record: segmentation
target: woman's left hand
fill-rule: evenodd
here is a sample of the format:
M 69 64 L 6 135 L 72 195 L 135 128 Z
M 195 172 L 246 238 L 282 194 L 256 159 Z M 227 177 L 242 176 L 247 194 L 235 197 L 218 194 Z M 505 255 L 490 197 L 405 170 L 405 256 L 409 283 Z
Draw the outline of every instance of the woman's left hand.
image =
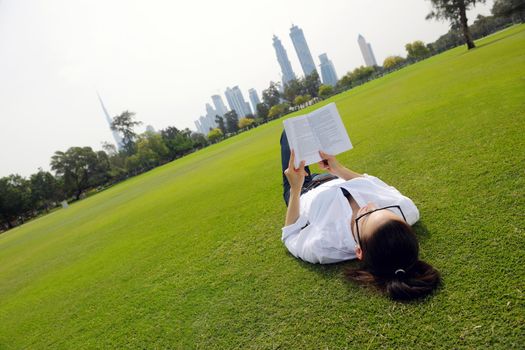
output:
M 288 180 L 289 184 L 290 184 L 291 190 L 298 190 L 300 191 L 304 182 L 305 177 L 307 174 L 305 170 L 305 162 L 304 160 L 300 162 L 299 168 L 296 169 L 294 166 L 295 154 L 292 149 L 288 167 L 284 172 L 285 175 Z

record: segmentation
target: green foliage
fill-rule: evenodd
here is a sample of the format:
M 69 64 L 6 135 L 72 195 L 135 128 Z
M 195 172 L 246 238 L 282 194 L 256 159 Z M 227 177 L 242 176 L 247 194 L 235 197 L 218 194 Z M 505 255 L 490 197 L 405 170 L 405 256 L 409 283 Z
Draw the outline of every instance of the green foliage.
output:
M 225 123 L 225 122 L 224 118 L 218 115 L 215 118 L 215 122 L 217 123 L 218 127 L 224 135 L 225 133 L 226 135 L 227 129 Z
M 313 98 L 309 95 L 299 95 L 298 97 L 297 95 L 293 101 L 293 104 L 297 106 L 298 105 L 300 105 L 306 102 L 307 102 Z
M 326 98 L 330 96 L 334 93 L 334 90 L 332 86 L 330 85 L 321 85 L 319 89 L 318 95 L 323 98 Z
M 359 85 L 370 78 L 377 68 L 371 67 L 360 66 L 360 67 L 354 69 L 353 71 L 349 72 L 338 81 L 338 87 L 347 88 Z
M 248 128 L 254 124 L 255 122 L 256 121 L 252 118 L 246 118 L 246 117 L 240 119 L 238 125 L 239 129 L 243 129 Z
M 215 128 L 210 131 L 207 136 L 209 141 L 212 143 L 215 143 L 222 139 L 223 135 L 224 135 L 221 129 L 219 128 Z
M 229 133 L 235 133 L 237 132 L 239 128 L 238 123 L 239 123 L 239 119 L 237 114 L 235 110 L 231 110 L 224 115 L 224 118 L 226 122 L 226 132 Z
M 314 97 L 318 97 L 318 92 L 321 85 L 318 73 L 315 71 L 303 78 L 295 79 L 290 80 L 285 86 L 282 96 L 285 99 L 289 102 L 295 104 L 295 100 L 298 96 L 302 96 L 309 95 Z
M 61 200 L 62 194 L 58 182 L 52 174 L 39 168 L 39 171 L 36 173 L 31 175 L 30 180 L 31 202 L 33 207 L 37 209 L 44 209 L 48 211 L 52 203 Z
M 342 276 L 346 267 L 356 266 L 356 262 L 320 266 L 304 263 L 289 254 L 280 239 L 286 209 L 282 200 L 279 140 L 283 120 L 273 121 L 131 179 L 0 236 L 0 347 L 7 349 L 89 349 L 93 348 L 202 349 L 513 349 L 523 349 L 523 256 L 525 219 L 522 212 L 525 207 L 523 165 L 525 161 L 524 127 L 525 26 L 517 26 L 481 40 L 477 49 L 466 54 L 464 48 L 456 48 L 323 101 L 336 103 L 355 148 L 338 156 L 341 162 L 355 170 L 375 175 L 413 199 L 421 212 L 421 221 L 414 227 L 419 239 L 421 257 L 442 271 L 445 286 L 432 297 L 417 303 L 394 303 L 376 292 L 347 283 Z
M 26 212 L 31 208 L 31 190 L 29 182 L 19 175 L 8 175 L 10 176 L 0 178 L 0 215 L 9 227 L 13 227 L 17 218 Z
M 383 63 L 383 68 L 386 69 L 392 69 L 404 64 L 405 60 L 403 57 L 399 56 L 390 56 L 386 57 Z
M 493 7 L 491 11 L 494 16 L 501 17 L 510 17 L 513 21 L 518 22 L 525 22 L 525 1 L 521 0 L 495 0 Z
M 75 195 L 76 199 L 79 199 L 82 192 L 91 186 L 93 177 L 97 175 L 101 168 L 98 163 L 99 158 L 98 157 L 91 147 L 71 147 L 66 152 L 58 151 L 51 157 L 51 167 L 59 178 L 63 176 L 66 194 L 71 194 Z
M 407 54 L 407 59 L 413 60 L 415 61 L 420 60 L 429 56 L 430 55 L 430 51 L 425 45 L 422 41 L 418 40 L 411 43 L 407 43 L 405 46 L 408 56 Z M 396 57 L 400 57 L 398 56 L 393 56 Z
M 268 118 L 269 109 L 267 105 L 264 103 L 260 103 L 256 105 L 257 112 L 256 110 L 257 117 L 262 119 L 265 120 Z
M 289 105 L 285 103 L 284 103 L 273 106 L 270 109 L 268 116 L 270 119 L 274 119 L 279 117 L 283 115 L 288 111 L 289 107 Z
M 280 103 L 280 99 L 279 84 L 272 81 L 271 80 L 269 87 L 266 89 L 262 91 L 262 99 L 264 103 L 269 108 L 270 108 Z
M 124 147 L 128 155 L 134 154 L 135 150 L 135 140 L 137 135 L 134 130 L 134 128 L 142 123 L 142 122 L 134 120 L 135 113 L 126 110 L 119 115 L 114 117 L 111 125 L 111 129 L 120 133 L 123 141 Z
M 451 28 L 461 28 L 464 40 L 469 50 L 475 47 L 472 36 L 468 26 L 468 19 L 466 14 L 469 9 L 479 3 L 485 3 L 487 0 L 430 0 L 433 10 L 427 15 L 426 19 L 436 19 L 440 20 L 444 19 L 451 22 Z

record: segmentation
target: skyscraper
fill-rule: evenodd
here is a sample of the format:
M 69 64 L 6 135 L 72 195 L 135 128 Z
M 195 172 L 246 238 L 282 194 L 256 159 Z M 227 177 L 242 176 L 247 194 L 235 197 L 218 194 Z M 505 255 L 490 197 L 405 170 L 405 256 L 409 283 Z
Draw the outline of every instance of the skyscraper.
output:
M 303 71 L 305 76 L 313 73 L 316 69 L 310 50 L 304 36 L 302 29 L 293 24 L 290 30 L 290 37 L 292 41 Z
M 224 104 L 222 99 L 220 95 L 215 95 L 211 96 L 213 103 L 215 107 L 216 113 L 221 116 L 222 116 L 228 112 L 228 110 Z
M 319 57 L 321 63 L 320 66 L 322 80 L 323 84 L 328 85 L 334 86 L 336 85 L 338 80 L 334 66 L 331 60 L 329 60 L 326 53 L 322 53 Z
M 112 120 L 108 113 L 102 100 L 100 96 L 97 91 L 97 95 L 103 111 L 105 115 L 106 120 L 109 126 L 111 131 L 118 151 L 122 150 L 124 145 L 121 137 L 118 133 L 117 131 L 111 129 L 111 126 Z
M 225 95 L 231 110 L 235 110 L 239 119 L 247 115 L 251 114 L 251 110 L 249 104 L 245 101 L 241 91 L 238 86 L 234 86 L 231 90 L 228 86 L 227 90 L 226 88 Z
M 254 88 L 252 88 L 248 90 L 249 94 L 249 96 L 253 109 L 254 114 L 257 113 L 257 106 L 260 102 L 260 100 L 256 91 Z
M 360 34 L 359 33 L 358 39 L 358 43 L 365 62 L 366 66 L 377 66 L 377 63 L 371 47 L 370 43 L 367 43 L 364 37 Z
M 276 53 L 277 59 L 281 68 L 282 74 L 282 79 L 283 85 L 287 83 L 291 80 L 296 78 L 287 55 L 287 53 L 278 37 L 274 35 L 273 38 L 273 45 L 275 49 Z

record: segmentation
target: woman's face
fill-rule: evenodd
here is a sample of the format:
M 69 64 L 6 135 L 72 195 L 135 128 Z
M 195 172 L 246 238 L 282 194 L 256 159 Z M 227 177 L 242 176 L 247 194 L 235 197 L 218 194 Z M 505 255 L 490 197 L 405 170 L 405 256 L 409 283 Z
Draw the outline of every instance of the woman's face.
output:
M 375 203 L 368 203 L 368 204 L 360 208 L 356 214 L 356 218 L 362 217 L 358 220 L 359 230 L 359 238 L 357 237 L 357 233 L 356 220 L 353 221 L 352 231 L 354 235 L 354 239 L 358 245 L 360 240 L 361 242 L 365 240 L 371 236 L 378 228 L 386 222 L 390 220 L 404 221 L 391 211 L 389 209 L 373 211 L 379 208 Z M 367 213 L 371 213 L 367 215 Z

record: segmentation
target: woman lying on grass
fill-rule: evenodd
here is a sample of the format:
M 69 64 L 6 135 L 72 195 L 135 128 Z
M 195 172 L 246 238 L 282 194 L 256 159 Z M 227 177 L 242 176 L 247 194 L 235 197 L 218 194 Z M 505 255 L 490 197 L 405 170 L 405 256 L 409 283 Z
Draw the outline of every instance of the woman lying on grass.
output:
M 281 149 L 285 203 L 288 207 L 285 222 L 282 232 L 282 239 L 287 248 L 294 256 L 311 263 L 329 264 L 357 258 L 363 263 L 361 268 L 346 270 L 346 276 L 349 280 L 362 284 L 374 285 L 395 300 L 409 300 L 426 296 L 436 289 L 440 282 L 439 272 L 430 265 L 418 258 L 419 247 L 416 236 L 411 226 L 420 219 L 418 209 L 408 197 L 402 195 L 398 190 L 375 177 L 356 173 L 339 164 L 334 156 L 320 153 L 322 160 L 318 165 L 329 173 L 312 177 L 309 169 L 302 161 L 298 169 L 294 168 L 294 152 L 290 152 L 285 132 L 281 138 Z

